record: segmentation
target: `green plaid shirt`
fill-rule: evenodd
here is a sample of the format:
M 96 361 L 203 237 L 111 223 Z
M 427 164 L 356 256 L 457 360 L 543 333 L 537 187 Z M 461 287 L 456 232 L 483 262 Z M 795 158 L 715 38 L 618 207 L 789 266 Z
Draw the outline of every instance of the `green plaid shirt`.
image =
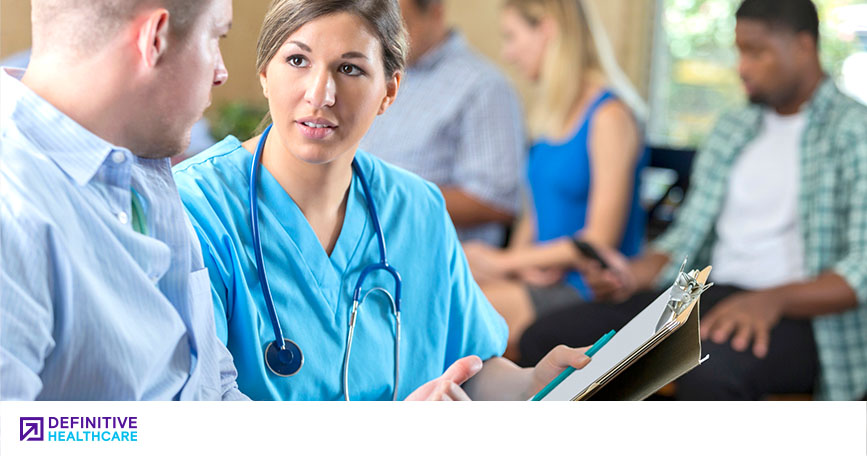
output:
M 867 389 L 867 108 L 839 92 L 829 77 L 820 86 L 807 107 L 807 124 L 801 142 L 799 214 L 805 250 L 805 265 L 810 278 L 830 270 L 844 278 L 857 295 L 858 308 L 847 312 L 813 318 L 814 335 L 818 349 L 821 369 L 817 393 L 820 398 L 835 400 L 854 400 L 863 397 Z M 716 241 L 715 226 L 725 199 L 731 170 L 737 156 L 757 134 L 761 126 L 761 107 L 750 106 L 722 116 L 696 157 L 691 180 L 692 186 L 675 222 L 651 247 L 668 254 L 672 260 L 660 276 L 659 285 L 671 284 L 683 256 L 688 255 L 693 266 L 710 264 L 712 247 Z

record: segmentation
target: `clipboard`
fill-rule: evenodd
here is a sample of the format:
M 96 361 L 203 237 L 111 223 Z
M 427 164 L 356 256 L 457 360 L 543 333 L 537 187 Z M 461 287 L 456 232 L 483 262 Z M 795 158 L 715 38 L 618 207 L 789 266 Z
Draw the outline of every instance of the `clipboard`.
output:
M 642 400 L 696 367 L 706 360 L 701 358 L 701 344 L 699 334 L 699 300 L 701 293 L 713 284 L 706 284 L 712 267 L 684 273 L 685 260 L 674 284 L 657 298 L 614 335 L 607 343 L 592 356 L 592 361 L 582 369 L 574 371 L 540 400 L 546 401 L 583 400 Z

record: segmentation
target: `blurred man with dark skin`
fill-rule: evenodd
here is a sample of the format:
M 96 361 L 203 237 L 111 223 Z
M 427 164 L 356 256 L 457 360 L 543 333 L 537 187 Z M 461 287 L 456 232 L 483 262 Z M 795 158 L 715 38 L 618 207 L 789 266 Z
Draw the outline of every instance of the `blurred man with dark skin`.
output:
M 822 71 L 818 53 L 818 16 L 811 0 L 745 0 L 737 11 L 736 42 L 740 55 L 738 68 L 751 105 L 723 115 L 696 157 L 690 192 L 673 225 L 639 258 L 629 262 L 613 251 L 603 251 L 611 269 L 590 268 L 584 275 L 598 297 L 616 304 L 586 304 L 543 319 L 526 332 L 520 348 L 529 363 L 551 345 L 589 343 L 610 329 L 621 327 L 671 284 L 683 258 L 689 256 L 689 267 L 714 266 L 710 279 L 717 284 L 701 297 L 701 346 L 711 359 L 675 382 L 678 399 L 760 399 L 770 394 L 811 393 L 822 399 L 847 400 L 863 398 L 867 392 L 867 109 L 838 91 L 833 81 Z
M 448 28 L 443 0 L 400 0 L 400 6 L 410 39 L 409 65 L 398 96 L 388 111 L 377 119 L 361 143 L 361 148 L 437 184 L 442 190 L 448 211 L 462 241 L 479 240 L 495 245 L 503 245 L 506 225 L 511 221 L 520 204 L 519 190 L 525 142 L 521 109 L 516 95 L 503 75 L 491 64 L 472 51 L 459 33 Z

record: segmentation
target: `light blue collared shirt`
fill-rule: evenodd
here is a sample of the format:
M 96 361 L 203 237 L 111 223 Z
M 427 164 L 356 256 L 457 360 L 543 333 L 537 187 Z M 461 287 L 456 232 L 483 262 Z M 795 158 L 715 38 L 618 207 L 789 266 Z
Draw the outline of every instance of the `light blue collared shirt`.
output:
M 204 266 L 199 245 L 179 198 L 167 159 L 143 159 L 94 135 L 19 82 L 24 71 L 1 69 L 0 74 L 0 399 L 93 400 L 244 399 L 235 384 L 236 373 L 231 356 L 216 336 L 208 273 Z M 131 226 L 131 187 L 136 189 L 144 204 L 148 236 L 138 234 Z

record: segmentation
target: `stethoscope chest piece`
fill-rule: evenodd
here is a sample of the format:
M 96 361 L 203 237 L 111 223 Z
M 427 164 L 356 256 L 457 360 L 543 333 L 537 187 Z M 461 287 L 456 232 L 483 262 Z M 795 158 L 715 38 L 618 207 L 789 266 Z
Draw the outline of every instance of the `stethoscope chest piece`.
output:
M 283 377 L 289 377 L 294 375 L 299 371 L 303 364 L 303 355 L 298 345 L 292 341 L 284 338 L 285 347 L 282 350 L 275 341 L 270 342 L 267 347 L 265 353 L 265 362 L 268 368 L 276 375 Z

